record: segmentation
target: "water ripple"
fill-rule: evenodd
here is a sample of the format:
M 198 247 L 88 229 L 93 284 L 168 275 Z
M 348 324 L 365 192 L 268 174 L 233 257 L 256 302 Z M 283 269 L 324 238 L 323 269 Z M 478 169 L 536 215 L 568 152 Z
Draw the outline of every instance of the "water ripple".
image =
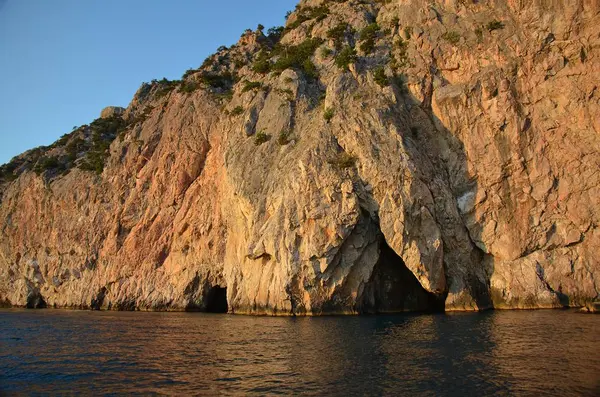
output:
M 248 317 L 191 313 L 141 313 L 44 310 L 39 311 L 1 310 L 0 315 L 0 392 L 67 394 L 204 395 L 274 394 L 331 395 L 600 395 L 600 346 L 597 340 L 600 316 L 581 315 L 570 311 L 528 311 L 414 316 L 287 318 Z

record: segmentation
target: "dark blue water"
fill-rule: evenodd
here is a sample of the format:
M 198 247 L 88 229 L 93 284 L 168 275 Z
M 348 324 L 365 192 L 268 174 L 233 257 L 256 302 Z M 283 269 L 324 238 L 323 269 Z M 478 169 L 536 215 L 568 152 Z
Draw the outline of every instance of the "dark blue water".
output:
M 184 313 L 95 312 L 50 310 L 1 310 L 0 315 L 0 390 L 7 394 L 65 393 L 102 394 L 214 394 L 401 395 L 600 395 L 600 316 L 579 314 L 571 311 L 504 311 L 466 314 L 412 315 L 359 317 L 280 318 Z

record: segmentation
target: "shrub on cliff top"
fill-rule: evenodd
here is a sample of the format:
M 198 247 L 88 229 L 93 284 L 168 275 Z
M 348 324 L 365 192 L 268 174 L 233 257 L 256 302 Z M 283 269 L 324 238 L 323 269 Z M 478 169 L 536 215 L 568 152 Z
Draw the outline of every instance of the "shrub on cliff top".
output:
M 326 18 L 329 13 L 329 8 L 325 5 L 314 7 L 305 7 L 298 10 L 298 14 L 296 20 L 292 23 L 288 24 L 285 29 L 287 30 L 291 30 L 296 28 L 306 21 L 314 19 L 318 22 Z

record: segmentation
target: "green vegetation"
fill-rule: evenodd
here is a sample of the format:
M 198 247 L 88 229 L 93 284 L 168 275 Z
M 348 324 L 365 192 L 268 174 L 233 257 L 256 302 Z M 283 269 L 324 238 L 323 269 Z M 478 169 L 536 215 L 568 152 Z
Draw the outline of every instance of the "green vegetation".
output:
M 409 65 L 408 54 L 408 43 L 400 37 L 394 44 L 394 49 L 389 53 L 390 59 L 390 66 L 392 70 L 396 71 L 400 68 Z M 398 52 L 398 57 L 394 57 L 394 51 Z
M 291 89 L 287 88 L 285 89 L 276 89 L 277 92 L 282 95 L 286 97 L 287 100 L 291 102 L 291 101 L 295 100 L 295 96 L 293 91 Z
M 375 41 L 378 33 L 380 29 L 378 23 L 372 23 L 362 29 L 359 35 L 359 40 L 361 40 L 360 49 L 364 54 L 370 54 L 374 50 L 375 46 Z
M 229 72 L 218 73 L 214 73 L 204 72 L 200 77 L 200 81 L 206 85 L 212 88 L 227 88 L 232 85 L 235 80 L 235 78 L 233 74 Z
M 192 75 L 200 71 L 198 70 L 200 69 L 195 69 L 189 68 L 191 69 L 186 70 L 182 76 L 181 80 L 185 80 L 186 79 Z
M 323 47 L 320 53 L 322 58 L 328 58 L 333 52 L 334 51 L 327 47 Z
M 357 161 L 356 157 L 349 154 L 345 152 L 337 153 L 336 156 L 328 160 L 329 164 L 339 169 L 344 169 L 353 167 Z
M 287 145 L 290 141 L 289 136 L 290 138 L 291 133 L 289 130 L 285 129 L 280 132 L 277 140 L 278 144 L 282 146 Z
M 271 72 L 278 74 L 284 70 L 290 68 L 295 68 L 303 71 L 306 76 L 310 78 L 318 78 L 318 72 L 316 66 L 312 63 L 311 58 L 315 51 L 322 43 L 322 39 L 312 38 L 306 40 L 298 45 L 294 46 L 275 45 L 269 54 L 266 50 L 262 50 L 257 57 L 253 65 L 252 70 L 257 73 L 265 74 Z M 275 62 L 271 64 L 271 58 L 276 58 Z
M 314 65 L 310 66 L 306 61 L 310 61 L 310 57 L 314 54 L 315 50 L 322 44 L 322 39 L 312 38 L 307 40 L 296 46 L 278 46 L 273 51 L 273 55 L 278 55 L 279 57 L 276 62 L 272 66 L 272 70 L 280 72 L 291 67 L 294 67 L 302 70 L 308 74 L 315 70 Z
M 303 62 L 302 67 L 302 72 L 303 70 L 305 76 L 310 79 L 316 80 L 319 76 L 318 70 L 314 64 L 310 59 L 307 59 Z
M 355 49 L 347 45 L 335 58 L 335 63 L 339 68 L 344 70 L 348 70 L 350 64 L 356 62 L 357 58 L 357 54 Z
M 263 131 L 259 131 L 261 132 L 256 133 L 254 140 L 255 145 L 258 146 L 269 141 L 271 138 L 271 136 L 267 134 Z
M 335 113 L 334 109 L 332 108 L 326 108 L 323 114 L 324 119 L 329 123 L 332 118 L 334 117 Z
M 180 84 L 181 80 L 169 80 L 165 78 L 159 80 L 152 80 L 151 83 L 157 87 L 155 94 L 158 99 L 166 95 L 172 91 Z
M 407 39 L 409 40 L 412 36 L 413 28 L 410 26 L 406 26 L 405 28 L 404 26 L 404 31 L 406 38 Z
M 240 115 L 244 113 L 244 108 L 241 106 L 236 106 L 230 113 L 230 115 L 235 116 L 236 116 Z
M 277 27 L 272 27 L 268 29 L 267 33 L 267 37 L 273 42 L 278 42 L 281 37 L 284 31 L 284 27 L 282 26 L 275 26 Z
M 306 7 L 299 10 L 298 11 L 296 19 L 293 23 L 288 24 L 286 28 L 287 31 L 294 29 L 301 25 L 303 23 L 309 20 L 316 20 L 316 22 L 319 22 L 326 18 L 329 13 L 329 8 L 325 5 L 315 7 Z
M 111 143 L 122 128 L 126 127 L 123 119 L 119 117 L 113 117 L 104 119 L 97 119 L 90 124 L 90 128 L 92 133 L 91 138 L 91 144 L 79 166 L 83 170 L 92 171 L 101 174 L 104 168 L 105 161 L 109 154 L 109 148 Z
M 342 47 L 343 43 L 346 33 L 349 29 L 350 25 L 346 22 L 342 22 L 337 25 L 329 30 L 327 33 L 328 38 L 334 41 L 335 47 L 339 51 Z
M 454 45 L 458 44 L 460 40 L 460 36 L 458 32 L 454 31 L 446 31 L 442 36 L 443 39 Z
M 477 37 L 478 42 L 481 42 L 483 39 L 483 33 L 482 29 L 478 27 L 479 28 L 476 28 L 474 32 Z
M 10 162 L 1 166 L 0 167 L 0 181 L 5 182 L 9 182 L 14 180 L 18 178 L 18 174 L 15 173 L 16 170 L 19 164 L 15 161 L 14 160 Z
M 65 167 L 65 163 L 61 162 L 58 156 L 48 156 L 50 157 L 42 156 L 33 168 L 34 172 L 39 175 L 48 170 L 64 171 Z
M 197 82 L 193 81 L 182 81 L 179 88 L 180 92 L 187 93 L 191 93 L 198 89 L 200 86 Z
M 264 74 L 268 73 L 270 70 L 271 64 L 270 66 L 269 55 L 265 50 L 261 50 L 258 54 L 257 57 L 252 66 L 252 70 L 257 73 Z
M 406 78 L 403 74 L 399 74 L 394 76 L 391 80 L 401 94 L 405 94 L 409 92 L 407 87 L 406 84 Z
M 385 75 L 385 71 L 383 67 L 377 67 L 373 72 L 374 81 L 379 85 L 379 86 L 384 87 L 389 85 L 389 80 L 387 76 Z
M 244 93 L 253 90 L 259 89 L 263 87 L 262 83 L 258 82 L 250 81 L 245 81 L 242 89 L 242 93 Z
M 490 32 L 495 31 L 493 30 L 503 29 L 504 27 L 504 23 L 500 21 L 496 20 L 491 20 L 486 26 L 487 30 Z

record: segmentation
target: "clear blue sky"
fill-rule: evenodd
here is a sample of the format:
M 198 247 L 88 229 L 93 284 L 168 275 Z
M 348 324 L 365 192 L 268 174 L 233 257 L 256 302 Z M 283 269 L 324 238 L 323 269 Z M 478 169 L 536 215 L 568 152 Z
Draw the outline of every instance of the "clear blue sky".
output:
M 50 144 L 74 126 L 88 123 L 98 117 L 102 108 L 109 105 L 126 106 L 142 82 L 160 78 L 179 79 L 186 69 L 199 66 L 205 58 L 219 46 L 234 44 L 246 28 L 255 28 L 260 22 L 266 27 L 284 25 L 285 11 L 294 9 L 297 0 L 82 0 L 0 0 L 0 164 L 7 162 L 15 155 L 33 147 Z

